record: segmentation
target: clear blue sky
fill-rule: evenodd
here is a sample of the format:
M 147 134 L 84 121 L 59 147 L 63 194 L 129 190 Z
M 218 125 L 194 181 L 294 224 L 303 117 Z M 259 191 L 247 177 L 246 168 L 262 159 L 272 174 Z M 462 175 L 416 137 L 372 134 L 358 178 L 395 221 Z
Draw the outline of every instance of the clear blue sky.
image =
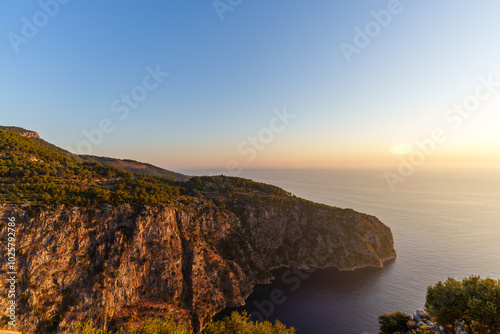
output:
M 340 46 L 342 42 L 355 46 L 355 28 L 366 29 L 374 19 L 371 11 L 387 10 L 395 1 L 353 1 L 245 0 L 221 14 L 217 12 L 212 1 L 129 1 L 63 0 L 24 1 L 0 2 L 0 102 L 1 124 L 25 127 L 39 132 L 44 139 L 66 148 L 76 148 L 85 138 L 83 131 L 97 128 L 102 119 L 110 119 L 114 130 L 103 134 L 102 142 L 92 146 L 92 154 L 148 161 L 175 170 L 224 167 L 230 159 L 248 167 L 334 167 L 394 163 L 395 157 L 389 152 L 396 146 L 427 138 L 435 127 L 443 127 L 448 138 L 429 159 L 447 161 L 478 159 L 486 160 L 499 157 L 499 87 L 463 122 L 443 122 L 445 111 L 474 93 L 480 76 L 491 76 L 500 82 L 499 1 L 432 1 L 402 0 L 389 22 L 375 31 L 368 46 L 359 47 L 348 62 Z M 169 74 L 122 120 L 112 107 L 113 102 L 142 84 L 148 70 L 158 68 Z M 277 110 L 285 109 L 295 116 L 281 131 L 274 131 L 272 140 L 252 146 L 248 139 L 269 126 Z M 125 107 L 123 101 L 114 107 Z

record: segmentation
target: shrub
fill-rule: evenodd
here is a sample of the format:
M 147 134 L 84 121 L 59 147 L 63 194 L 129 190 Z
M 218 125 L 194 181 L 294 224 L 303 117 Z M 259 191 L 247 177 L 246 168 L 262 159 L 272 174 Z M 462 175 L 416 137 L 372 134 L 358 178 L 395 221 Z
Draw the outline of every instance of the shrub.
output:
M 295 334 L 294 328 L 288 328 L 277 320 L 274 325 L 267 321 L 259 323 L 254 323 L 250 321 L 246 311 L 241 314 L 237 312 L 233 312 L 230 316 L 209 325 L 201 334 Z M 166 318 L 162 320 L 158 319 L 146 322 L 138 328 L 127 329 L 121 328 L 116 332 L 119 334 L 189 334 L 189 330 L 186 326 L 176 323 L 172 318 Z M 89 320 L 84 323 L 78 322 L 74 324 L 71 333 L 76 334 L 112 334 L 110 332 L 96 328 L 93 322 Z
M 379 334 L 393 334 L 396 332 L 403 332 L 407 331 L 407 323 L 412 319 L 410 315 L 398 311 L 390 314 L 386 314 L 379 316 L 378 320 L 380 325 L 380 329 Z

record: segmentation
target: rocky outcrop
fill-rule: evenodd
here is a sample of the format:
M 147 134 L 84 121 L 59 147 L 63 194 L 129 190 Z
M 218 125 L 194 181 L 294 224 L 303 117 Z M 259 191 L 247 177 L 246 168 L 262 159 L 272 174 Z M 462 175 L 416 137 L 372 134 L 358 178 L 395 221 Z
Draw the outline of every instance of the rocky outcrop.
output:
M 395 258 L 391 231 L 375 217 L 347 210 L 328 207 L 297 204 L 294 210 L 269 205 L 260 207 L 244 206 L 238 214 L 193 200 L 190 204 L 175 203 L 167 206 L 134 208 L 128 205 L 116 206 L 103 205 L 92 209 L 74 208 L 62 208 L 29 214 L 27 208 L 4 205 L 0 207 L 0 217 L 16 217 L 17 281 L 17 328 L 30 332 L 64 332 L 75 321 L 93 318 L 99 326 L 112 329 L 123 324 L 134 325 L 147 319 L 168 315 L 196 330 L 203 328 L 211 321 L 213 315 L 225 308 L 243 305 L 255 284 L 270 282 L 273 278 L 271 269 L 285 266 L 308 267 L 335 267 L 341 270 L 351 270 L 363 267 L 382 267 L 384 262 Z M 1 224 L 0 239 L 7 240 L 7 225 Z M 0 305 L 6 305 L 8 301 L 5 291 L 0 291 Z M 0 263 L 7 263 L 7 256 L 3 251 L 0 256 Z M 2 265 L 0 275 L 5 276 L 6 268 Z
M 411 319 L 407 324 L 408 331 L 412 331 L 416 330 L 420 328 L 422 331 L 426 329 L 434 332 L 435 333 L 445 333 L 444 328 L 438 325 L 434 317 L 433 317 L 422 309 L 416 309 L 418 310 L 412 314 Z M 462 333 L 463 326 L 456 326 L 456 333 Z
M 22 136 L 30 138 L 40 138 L 39 134 L 37 132 L 29 130 L 24 129 L 24 128 L 12 126 L 4 126 L 0 125 L 0 129 L 1 131 L 5 130 L 11 132 L 16 133 Z
M 38 133 L 33 131 L 26 130 L 23 132 L 19 133 L 21 136 L 29 138 L 40 138 L 40 137 Z

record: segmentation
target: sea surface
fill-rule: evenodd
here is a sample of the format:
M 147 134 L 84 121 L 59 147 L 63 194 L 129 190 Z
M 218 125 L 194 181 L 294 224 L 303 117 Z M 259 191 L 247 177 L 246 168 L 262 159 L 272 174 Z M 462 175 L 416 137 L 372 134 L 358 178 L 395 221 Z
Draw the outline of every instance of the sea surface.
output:
M 367 170 L 244 170 L 239 176 L 279 186 L 303 198 L 334 206 L 353 209 L 376 216 L 390 227 L 394 236 L 397 259 L 381 269 L 363 269 L 352 272 L 340 272 L 334 269 L 324 269 L 311 272 L 294 272 L 289 269 L 274 270 L 275 282 L 266 286 L 257 286 L 243 308 L 256 319 L 279 320 L 289 326 L 294 326 L 299 334 L 343 334 L 368 332 L 374 334 L 378 332 L 377 316 L 388 312 L 401 311 L 411 314 L 425 305 L 426 287 L 451 277 L 461 279 L 472 274 L 500 279 L 500 172 L 467 170 L 451 171 L 417 172 L 391 190 L 383 176 L 383 171 Z M 217 317 L 228 314 L 229 310 Z

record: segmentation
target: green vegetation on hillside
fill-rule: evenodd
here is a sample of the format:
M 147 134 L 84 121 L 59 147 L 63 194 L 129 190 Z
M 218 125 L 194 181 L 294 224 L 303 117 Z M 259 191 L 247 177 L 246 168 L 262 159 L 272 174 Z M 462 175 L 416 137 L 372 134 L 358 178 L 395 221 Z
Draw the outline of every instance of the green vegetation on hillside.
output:
M 82 162 L 74 158 L 41 146 L 31 139 L 6 131 L 0 131 L 0 194 L 0 202 L 43 204 L 56 206 L 61 204 L 79 206 L 85 206 L 105 202 L 115 204 L 121 203 L 142 204 L 158 204 L 169 200 L 179 194 L 179 188 L 175 186 L 174 181 L 164 178 L 156 178 L 145 175 L 135 175 L 121 169 L 96 163 Z
M 70 157 L 78 157 L 68 151 L 54 145 L 40 138 L 29 138 L 33 141 L 41 146 Z M 0 130 L 5 130 L 14 133 L 19 134 L 23 134 L 31 131 L 18 127 L 10 126 L 0 126 Z
M 240 178 L 222 176 L 206 177 L 194 177 L 186 182 L 177 181 L 171 178 L 134 173 L 112 166 L 93 161 L 86 161 L 70 154 L 64 154 L 57 150 L 41 145 L 33 138 L 25 138 L 17 133 L 0 129 L 0 203 L 27 204 L 34 206 L 50 206 L 55 207 L 60 205 L 86 207 L 104 203 L 116 205 L 126 203 L 134 205 L 157 205 L 178 202 L 187 203 L 183 199 L 195 197 L 216 206 L 221 209 L 226 208 L 237 212 L 245 204 L 290 206 L 297 202 L 290 194 L 277 187 Z
M 167 170 L 154 166 L 150 164 L 138 162 L 133 160 L 124 160 L 105 157 L 101 157 L 86 155 L 79 155 L 78 158 L 88 162 L 94 162 L 110 166 L 121 168 L 133 173 L 149 175 L 154 176 L 160 176 L 170 178 L 174 180 L 181 181 L 188 181 L 189 177 L 185 175 Z
M 202 332 L 202 334 L 295 334 L 295 329 L 287 327 L 278 321 L 274 325 L 267 321 L 258 323 L 251 322 L 248 316 L 245 312 L 241 314 L 233 311 L 232 315 L 220 321 L 209 324 Z M 144 323 L 140 328 L 126 329 L 121 328 L 115 333 L 124 334 L 189 334 L 187 326 L 176 324 L 170 317 L 163 320 L 155 320 Z M 75 334 L 111 334 L 112 332 L 98 329 L 91 321 L 84 323 L 76 323 L 71 332 Z

